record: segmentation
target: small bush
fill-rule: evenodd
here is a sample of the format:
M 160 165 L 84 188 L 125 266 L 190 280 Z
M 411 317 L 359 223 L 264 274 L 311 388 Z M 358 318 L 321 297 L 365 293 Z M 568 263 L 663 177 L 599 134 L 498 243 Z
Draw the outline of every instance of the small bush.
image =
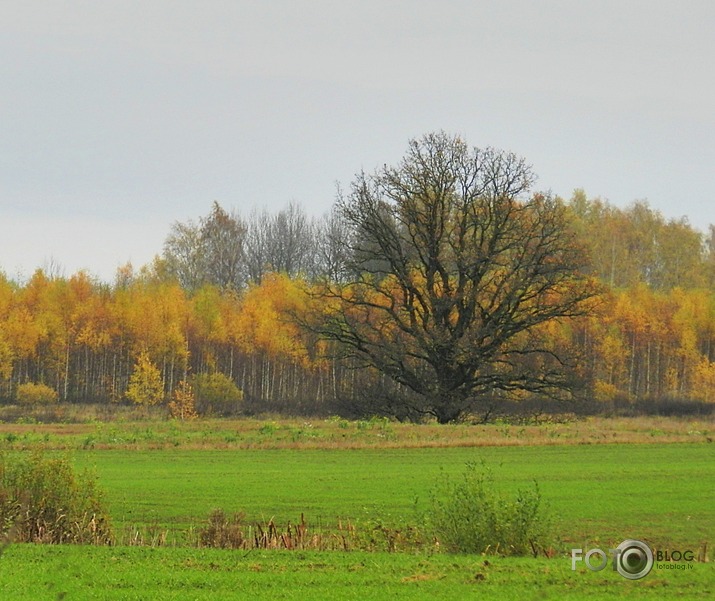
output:
M 444 476 L 431 492 L 429 507 L 425 515 L 426 529 L 451 553 L 489 553 L 507 555 L 536 555 L 541 551 L 546 552 L 551 545 L 549 540 L 550 522 L 542 503 L 542 498 L 536 481 L 532 489 L 518 491 L 515 499 L 509 499 L 496 490 L 491 470 L 470 462 L 461 479 L 455 482 Z
M 42 453 L 36 452 L 26 457 L 0 455 L 0 529 L 4 537 L 15 542 L 98 544 L 112 544 L 112 535 L 108 514 L 103 502 L 103 496 L 95 481 L 88 473 L 76 474 L 67 459 L 57 458 L 46 458 Z
M 52 388 L 44 384 L 28 382 L 17 387 L 16 396 L 18 404 L 29 406 L 46 405 L 58 402 L 58 393 Z
M 236 413 L 241 409 L 243 394 L 231 378 L 220 372 L 209 374 L 198 374 L 193 376 L 191 384 L 193 389 L 197 411 L 201 414 L 210 414 L 227 415 Z
M 182 380 L 174 391 L 172 399 L 168 405 L 170 416 L 175 419 L 186 420 L 194 419 L 199 416 L 196 411 L 195 397 L 193 389 L 190 383 Z
M 245 534 L 243 522 L 244 516 L 242 513 L 237 513 L 230 517 L 225 514 L 222 509 L 214 509 L 209 515 L 205 525 L 198 531 L 198 539 L 199 547 L 211 547 L 219 549 L 244 549 L 248 544 L 248 539 Z
M 208 517 L 207 524 L 198 531 L 198 543 L 200 547 L 232 549 L 238 549 L 245 548 L 248 542 L 243 529 L 243 514 L 236 514 L 231 517 L 226 516 L 223 510 L 219 509 L 214 509 Z

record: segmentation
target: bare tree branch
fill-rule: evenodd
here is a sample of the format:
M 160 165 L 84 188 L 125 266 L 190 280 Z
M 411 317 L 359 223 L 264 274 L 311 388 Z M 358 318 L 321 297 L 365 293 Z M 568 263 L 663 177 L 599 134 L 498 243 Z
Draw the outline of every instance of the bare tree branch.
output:
M 581 271 L 586 258 L 569 230 L 563 206 L 550 196 L 528 193 L 535 179 L 530 167 L 518 156 L 491 149 L 471 149 L 459 138 L 440 132 L 410 142 L 407 154 L 396 168 L 386 166 L 371 175 L 359 172 L 347 196 L 340 195 L 336 207 L 351 232 L 343 240 L 348 278 L 327 283 L 320 294 L 332 308 L 328 319 L 315 326 L 323 336 L 349 348 L 354 355 L 423 397 L 422 411 L 447 422 L 459 418 L 479 396 L 498 390 L 546 391 L 570 387 L 559 351 L 546 341 L 532 342 L 539 327 L 553 320 L 583 315 L 586 301 L 597 293 Z M 527 358 L 538 357 L 539 371 L 529 372 Z

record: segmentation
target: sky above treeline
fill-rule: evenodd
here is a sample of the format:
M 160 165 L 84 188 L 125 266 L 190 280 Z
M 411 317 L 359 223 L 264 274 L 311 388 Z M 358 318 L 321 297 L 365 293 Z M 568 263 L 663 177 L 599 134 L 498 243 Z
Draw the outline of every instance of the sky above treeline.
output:
M 140 267 L 160 252 L 171 224 L 208 214 L 213 201 L 246 215 L 252 210 L 279 210 L 293 200 L 317 216 L 334 203 L 337 182 L 347 188 L 357 171 L 399 162 L 409 139 L 437 129 L 460 135 L 471 145 L 509 150 L 525 157 L 539 177 L 537 188 L 568 198 L 576 187 L 622 207 L 643 198 L 667 218 L 685 217 L 703 232 L 715 219 L 715 3 L 708 1 L 615 0 L 375 1 L 114 0 L 110 2 L 27 0 L 0 2 L 0 270 L 13 278 L 26 278 L 38 267 L 57 266 L 68 275 L 82 269 L 111 282 L 117 267 L 129 261 Z

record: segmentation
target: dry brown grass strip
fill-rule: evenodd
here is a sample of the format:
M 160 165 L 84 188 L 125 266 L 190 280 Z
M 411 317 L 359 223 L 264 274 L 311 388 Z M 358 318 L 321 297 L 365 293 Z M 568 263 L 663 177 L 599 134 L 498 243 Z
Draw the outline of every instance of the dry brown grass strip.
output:
M 524 424 L 501 423 L 472 425 L 468 424 L 449 425 L 396 423 L 385 420 L 351 421 L 336 419 L 269 419 L 197 420 L 189 422 L 178 422 L 165 420 L 79 424 L 0 424 L 0 449 L 75 449 L 79 448 L 143 450 L 179 447 L 184 450 L 219 449 L 283 449 L 344 450 L 378 448 L 388 449 L 555 445 L 711 442 L 715 439 L 715 417 L 697 418 L 656 417 L 614 418 L 591 417 L 587 418 Z

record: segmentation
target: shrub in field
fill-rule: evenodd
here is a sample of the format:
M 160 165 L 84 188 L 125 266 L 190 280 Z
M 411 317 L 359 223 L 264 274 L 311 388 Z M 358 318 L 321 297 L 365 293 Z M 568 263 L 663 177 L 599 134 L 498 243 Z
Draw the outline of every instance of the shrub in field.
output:
M 197 411 L 202 414 L 213 413 L 222 415 L 235 413 L 240 410 L 243 398 L 243 392 L 239 389 L 231 378 L 220 372 L 209 374 L 198 374 L 193 377 L 191 382 L 195 397 Z
M 183 420 L 193 419 L 198 416 L 195 405 L 195 395 L 191 384 L 182 380 L 174 391 L 172 399 L 168 404 L 169 411 L 172 418 Z
M 207 523 L 198 531 L 198 543 L 200 547 L 236 549 L 244 548 L 248 543 L 243 528 L 243 514 L 237 514 L 229 518 L 222 509 L 214 509 L 208 517 Z
M 96 479 L 87 473 L 77 474 L 66 458 L 46 458 L 42 453 L 36 452 L 28 456 L 0 455 L 0 528 L 4 537 L 16 542 L 99 544 L 112 544 L 112 534 L 108 514 L 103 502 L 103 496 L 96 483 Z
M 28 382 L 17 386 L 16 397 L 18 404 L 28 406 L 47 405 L 57 402 L 58 398 L 58 393 L 52 388 L 44 384 Z
M 542 502 L 541 494 L 537 482 L 531 489 L 518 491 L 515 498 L 509 498 L 496 489 L 492 470 L 469 462 L 460 480 L 454 482 L 444 475 L 432 491 L 428 509 L 425 514 L 426 527 L 448 551 L 458 553 L 490 553 L 508 555 L 536 555 L 541 551 L 546 552 L 551 547 L 549 538 L 550 521 Z

